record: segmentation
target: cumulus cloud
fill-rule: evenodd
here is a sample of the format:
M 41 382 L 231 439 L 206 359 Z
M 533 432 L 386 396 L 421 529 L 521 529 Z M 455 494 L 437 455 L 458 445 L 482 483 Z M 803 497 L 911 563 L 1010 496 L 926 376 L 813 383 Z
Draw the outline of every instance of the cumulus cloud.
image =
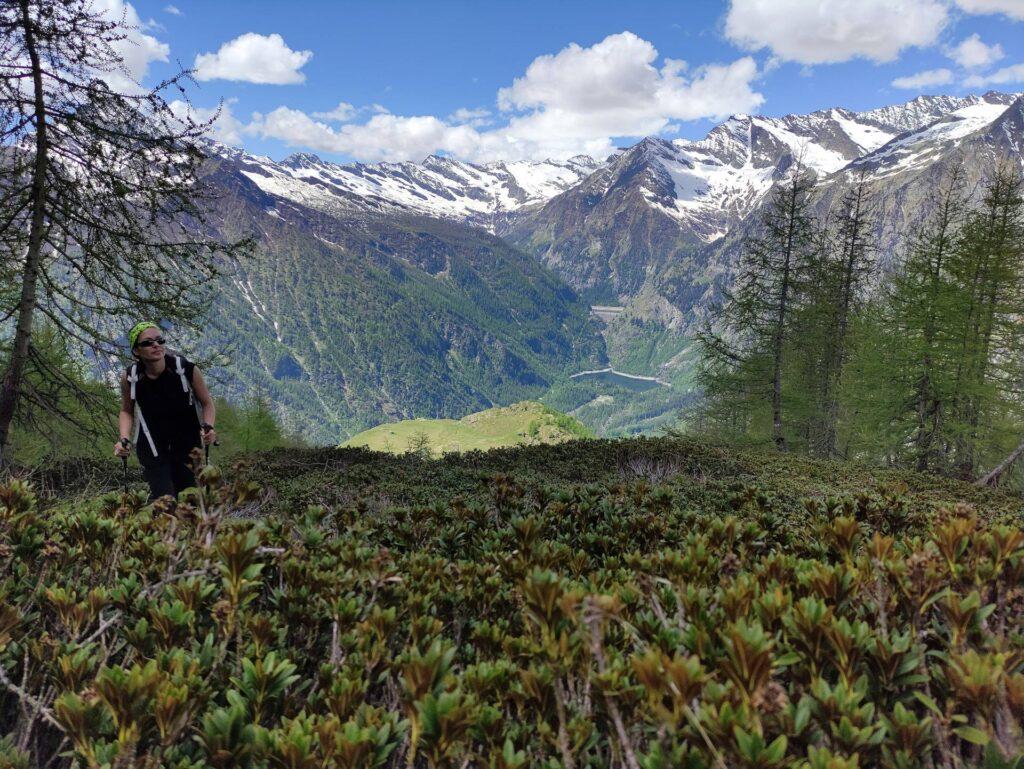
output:
M 243 124 L 233 115 L 231 107 L 235 100 L 231 100 L 223 104 L 218 108 L 205 108 L 192 105 L 180 100 L 175 100 L 169 103 L 169 107 L 174 115 L 183 122 L 197 123 L 201 124 L 211 121 L 207 136 L 212 139 L 228 145 L 240 145 L 242 141 Z
M 726 36 L 733 42 L 750 50 L 770 49 L 775 55 L 787 60 L 807 64 L 837 63 L 860 57 L 877 62 L 893 61 L 904 48 L 929 46 L 935 43 L 948 20 L 948 8 L 943 0 L 731 0 L 725 27 Z M 962 0 L 966 2 L 995 2 L 999 0 Z
M 223 44 L 216 53 L 197 54 L 194 65 L 196 79 L 203 81 L 221 79 L 264 84 L 295 84 L 304 82 L 306 76 L 300 71 L 313 55 L 311 51 L 295 51 L 290 49 L 279 34 L 263 35 L 252 33 L 246 33 Z
M 345 124 L 336 129 L 299 111 L 285 107 L 255 117 L 249 129 L 260 136 L 277 138 L 291 145 L 350 155 L 361 160 L 418 160 L 430 153 L 444 152 L 470 160 L 563 158 L 582 153 L 602 157 L 613 150 L 615 137 L 635 137 L 663 132 L 673 122 L 706 118 L 720 119 L 733 113 L 753 111 L 764 102 L 752 85 L 761 73 L 749 55 L 727 64 L 710 64 L 690 69 L 682 60 L 660 59 L 654 45 L 628 31 L 610 36 L 587 49 L 573 43 L 557 53 L 536 58 L 523 75 L 498 92 L 497 102 L 504 124 L 485 129 L 489 115 L 479 110 L 460 109 L 444 120 L 431 116 L 399 116 L 379 113 L 363 124 Z
M 139 90 L 138 84 L 147 76 L 151 62 L 167 62 L 170 50 L 168 45 L 142 31 L 149 26 L 143 23 L 132 5 L 122 0 L 95 0 L 92 7 L 109 20 L 124 25 L 122 31 L 126 37 L 114 43 L 114 48 L 122 58 L 126 72 L 115 71 L 99 75 L 114 89 L 125 92 L 135 92 Z
M 163 11 L 171 15 L 178 16 L 182 16 L 184 15 L 182 11 L 174 5 L 168 5 L 163 8 Z
M 993 85 L 1002 85 L 1009 84 L 1024 83 L 1024 64 L 1011 65 L 984 76 L 978 75 L 971 76 L 965 79 L 964 86 L 971 88 L 978 88 Z
M 671 117 L 687 120 L 705 117 L 718 117 L 755 108 L 763 102 L 763 97 L 751 90 L 751 83 L 759 75 L 753 59 L 745 57 L 727 65 L 707 65 L 697 69 L 687 78 L 687 64 L 681 60 L 665 59 L 661 67 L 657 67 L 658 52 L 651 43 L 629 32 L 609 36 L 588 49 L 572 43 L 557 54 L 538 57 L 529 66 L 525 74 L 498 92 L 498 105 L 504 112 L 532 108 L 543 112 L 581 118 L 588 124 L 587 131 L 615 135 L 637 135 L 661 129 Z
M 943 68 L 925 71 L 909 76 L 897 78 L 892 81 L 891 86 L 902 89 L 916 90 L 938 86 L 946 85 L 952 82 L 953 78 L 953 73 L 948 69 Z
M 246 130 L 265 138 L 276 138 L 290 146 L 307 148 L 317 151 L 346 154 L 361 160 L 378 161 L 418 160 L 434 152 L 445 151 L 460 156 L 473 156 L 479 143 L 479 134 L 471 126 L 452 126 L 432 116 L 405 117 L 388 114 L 376 114 L 365 124 L 346 124 L 335 130 L 323 122 L 314 120 L 304 112 L 286 107 L 280 107 L 265 115 L 256 113 Z
M 317 112 L 313 113 L 313 117 L 323 120 L 334 122 L 345 122 L 352 119 L 356 115 L 358 111 L 353 105 L 345 102 L 341 102 L 334 109 L 326 112 Z
M 592 155 L 611 151 L 613 137 L 632 137 L 661 132 L 671 121 L 724 117 L 732 113 L 752 111 L 763 103 L 763 96 L 751 86 L 760 74 L 752 57 L 744 57 L 731 63 L 702 65 L 691 72 L 684 61 L 665 58 L 658 67 L 658 52 L 651 43 L 627 31 L 608 37 L 587 49 L 573 43 L 556 54 L 540 56 L 529 65 L 524 75 L 498 92 L 498 107 L 510 117 L 508 125 L 490 139 L 499 143 L 502 152 L 517 148 L 512 154 L 530 156 L 552 150 L 565 155 L 571 146 L 586 146 Z
M 1002 14 L 1017 20 L 1024 20 L 1024 0 L 955 0 L 958 7 L 964 11 L 973 14 Z
M 973 34 L 947 52 L 950 58 L 962 67 L 969 70 L 986 69 L 1004 57 L 1004 53 L 1000 44 L 988 45 L 983 42 L 978 34 Z
M 449 122 L 460 124 L 466 124 L 478 127 L 489 124 L 491 122 L 491 111 L 483 108 L 460 108 L 447 117 Z

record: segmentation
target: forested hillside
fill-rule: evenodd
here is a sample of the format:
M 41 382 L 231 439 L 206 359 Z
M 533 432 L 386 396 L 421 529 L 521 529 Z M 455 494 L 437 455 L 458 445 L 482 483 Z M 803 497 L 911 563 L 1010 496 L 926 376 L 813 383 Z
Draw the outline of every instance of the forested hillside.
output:
M 227 163 L 212 169 L 207 178 L 219 191 L 218 227 L 224 238 L 255 237 L 256 250 L 249 258 L 228 264 L 204 334 L 194 340 L 197 353 L 229 355 L 226 395 L 235 399 L 257 391 L 269 397 L 285 428 L 315 442 L 333 444 L 378 423 L 421 415 L 456 417 L 496 404 L 539 396 L 554 382 L 579 369 L 592 367 L 604 359 L 603 344 L 580 298 L 535 261 L 482 230 L 436 219 L 327 214 L 268 196 Z

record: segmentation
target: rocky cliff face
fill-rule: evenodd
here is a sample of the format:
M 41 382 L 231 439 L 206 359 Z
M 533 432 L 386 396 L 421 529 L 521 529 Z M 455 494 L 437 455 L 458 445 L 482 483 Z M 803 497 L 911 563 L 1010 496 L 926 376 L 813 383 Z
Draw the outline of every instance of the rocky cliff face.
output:
M 920 205 L 928 189 L 952 162 L 964 162 L 973 181 L 983 177 L 998 155 L 1020 160 L 1023 138 L 1018 96 L 992 92 L 978 97 L 920 97 L 906 104 L 859 113 L 837 108 L 779 118 L 735 115 L 698 141 L 646 139 L 618 154 L 576 186 L 535 207 L 519 209 L 502 232 L 509 240 L 534 254 L 577 289 L 591 296 L 625 303 L 654 289 L 685 314 L 707 297 L 711 284 L 727 275 L 736 237 L 749 225 L 772 186 L 798 161 L 817 176 L 823 207 L 861 172 L 872 181 L 880 200 L 879 234 L 888 253 L 897 249 L 906 225 L 924 212 Z

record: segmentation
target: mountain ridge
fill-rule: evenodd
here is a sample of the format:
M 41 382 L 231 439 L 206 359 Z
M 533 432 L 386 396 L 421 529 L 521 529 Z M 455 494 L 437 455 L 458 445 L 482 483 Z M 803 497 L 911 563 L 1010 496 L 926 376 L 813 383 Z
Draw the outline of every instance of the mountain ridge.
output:
M 568 412 L 592 401 L 591 412 L 640 408 L 645 421 L 617 420 L 623 432 L 678 409 L 689 387 L 687 335 L 729 280 L 742 243 L 770 189 L 800 159 L 818 178 L 815 203 L 823 214 L 861 170 L 879 195 L 879 241 L 890 256 L 899 249 L 898 236 L 923 215 L 927 193 L 959 154 L 964 156 L 974 185 L 997 155 L 1020 157 L 1024 139 L 1024 98 L 990 91 L 984 95 L 918 97 L 902 104 L 859 112 L 834 107 L 780 118 L 735 114 L 697 141 L 648 137 L 603 159 L 475 164 L 433 155 L 421 163 L 333 164 L 308 153 L 295 153 L 279 163 L 220 145 L 210 145 L 217 172 L 248 190 L 243 219 L 264 235 L 263 276 L 232 282 L 227 316 L 234 325 L 267 334 L 266 349 L 250 350 L 248 388 L 271 387 L 294 409 L 306 381 L 316 385 L 311 396 L 333 405 L 334 415 L 320 425 L 307 408 L 298 421 L 342 436 L 384 420 L 420 416 L 453 416 L 515 399 L 540 397 L 545 388 L 563 387 L 556 406 Z M 388 296 L 406 304 L 399 312 L 373 301 L 365 307 L 342 307 L 335 320 L 319 317 L 318 344 L 283 355 L 300 290 L 347 298 L 345 282 L 355 281 L 358 296 Z M 648 394 L 643 404 L 617 400 L 609 406 L 607 393 L 558 383 L 582 359 L 674 382 L 671 392 Z M 385 315 L 387 329 L 377 341 L 409 333 L 409 345 L 379 344 L 361 330 L 360 310 Z M 360 343 L 313 375 L 334 326 Z M 607 323 L 585 323 L 586 303 L 621 308 Z M 423 374 L 419 387 L 408 378 L 415 370 Z
M 702 181 L 729 188 L 728 180 L 714 180 L 714 168 L 751 166 L 762 169 L 804 146 L 804 162 L 818 173 L 833 173 L 863 154 L 874 151 L 904 132 L 913 132 L 962 108 L 985 102 L 1010 102 L 1018 95 L 992 91 L 964 96 L 923 95 L 902 103 L 857 112 L 841 107 L 828 107 L 804 114 L 790 114 L 777 117 L 735 114 L 711 129 L 703 139 L 691 140 L 646 137 L 600 161 L 581 154 L 564 160 L 504 161 L 477 164 L 434 154 L 420 161 L 340 164 L 324 160 L 312 152 L 298 152 L 278 161 L 211 141 L 212 154 L 237 162 L 245 174 L 264 191 L 328 211 L 398 213 L 412 213 L 454 219 L 493 229 L 495 217 L 542 205 L 613 163 L 618 156 L 647 143 L 659 144 L 677 155 L 681 186 L 686 187 L 686 172 L 690 170 L 691 192 L 698 192 Z M 756 188 L 771 180 L 759 179 Z

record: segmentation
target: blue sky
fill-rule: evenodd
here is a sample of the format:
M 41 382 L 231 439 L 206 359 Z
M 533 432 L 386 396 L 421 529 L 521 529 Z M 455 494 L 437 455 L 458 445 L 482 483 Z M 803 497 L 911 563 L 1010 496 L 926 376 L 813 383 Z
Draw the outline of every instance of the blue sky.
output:
M 726 2 L 562 1 L 475 2 L 200 0 L 136 0 L 131 6 L 145 31 L 133 55 L 132 70 L 149 84 L 180 65 L 198 66 L 200 81 L 190 97 L 200 117 L 224 99 L 225 109 L 216 131 L 220 139 L 275 158 L 305 149 L 337 161 L 416 160 L 433 151 L 479 161 L 604 152 L 648 134 L 697 139 L 728 114 L 741 111 L 777 115 L 834 106 L 863 109 L 904 101 L 920 94 L 1024 90 L 1024 0 L 730 0 Z M 102 0 L 115 9 L 124 0 Z

